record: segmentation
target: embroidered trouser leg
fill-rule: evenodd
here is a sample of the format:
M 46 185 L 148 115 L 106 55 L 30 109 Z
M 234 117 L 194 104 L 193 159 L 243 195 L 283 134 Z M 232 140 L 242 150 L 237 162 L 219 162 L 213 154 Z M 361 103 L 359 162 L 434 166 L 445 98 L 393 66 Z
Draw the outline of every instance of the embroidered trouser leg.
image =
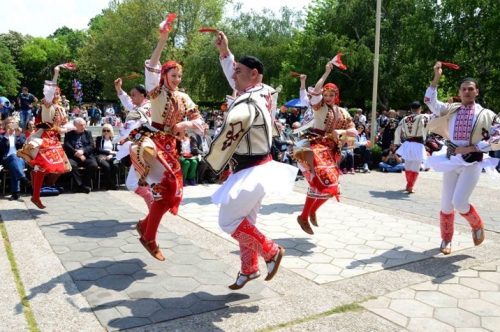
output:
M 454 231 L 454 212 L 447 214 L 443 213 L 443 211 L 440 211 L 440 224 L 441 238 L 446 242 L 451 242 L 453 237 Z
M 482 227 L 483 227 L 483 222 L 473 205 L 470 205 L 470 208 L 468 212 L 464 214 L 465 213 L 460 213 L 462 217 L 464 217 L 468 222 L 472 229 L 478 229 Z
M 240 224 L 236 230 L 231 236 L 238 241 L 240 245 L 262 256 L 267 261 L 271 260 L 276 255 L 278 248 L 276 243 L 262 234 L 255 226 L 251 224 L 248 220 L 244 219 Z M 241 256 L 242 262 L 242 267 L 252 266 L 255 261 L 255 254 L 251 255 L 249 251 L 245 251 L 246 257 L 244 263 L 243 258 L 243 252 Z

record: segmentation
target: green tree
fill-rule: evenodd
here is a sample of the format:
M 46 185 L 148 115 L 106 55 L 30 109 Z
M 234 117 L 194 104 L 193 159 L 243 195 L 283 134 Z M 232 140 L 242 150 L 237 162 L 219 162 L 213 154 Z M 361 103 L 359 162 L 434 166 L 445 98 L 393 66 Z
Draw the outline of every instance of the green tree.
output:
M 215 26 L 222 16 L 225 0 L 192 1 L 188 4 L 184 1 L 174 1 L 166 2 L 162 0 L 131 0 L 119 1 L 115 0 L 110 2 L 110 7 L 104 11 L 97 19 L 91 21 L 89 32 L 90 37 L 89 44 L 82 52 L 80 60 L 82 67 L 89 69 L 94 69 L 93 75 L 100 78 L 104 85 L 102 96 L 95 96 L 105 99 L 116 99 L 113 82 L 116 78 L 135 72 L 140 74 L 139 78 L 125 82 L 123 86 L 126 90 L 136 83 L 143 83 L 144 60 L 149 58 L 159 38 L 158 29 L 159 23 L 165 19 L 166 13 L 172 12 L 177 14 L 178 18 L 172 24 L 173 30 L 169 37 L 169 41 L 163 53 L 162 59 L 175 59 L 182 64 L 188 55 L 198 50 L 201 39 L 196 29 L 203 26 Z M 186 71 L 185 76 L 189 76 L 189 71 Z
M 20 83 L 19 78 L 22 76 L 16 68 L 12 57 L 10 51 L 3 41 L 0 40 L 0 85 L 4 89 L 1 94 L 9 96 L 15 96 L 18 91 L 18 87 Z

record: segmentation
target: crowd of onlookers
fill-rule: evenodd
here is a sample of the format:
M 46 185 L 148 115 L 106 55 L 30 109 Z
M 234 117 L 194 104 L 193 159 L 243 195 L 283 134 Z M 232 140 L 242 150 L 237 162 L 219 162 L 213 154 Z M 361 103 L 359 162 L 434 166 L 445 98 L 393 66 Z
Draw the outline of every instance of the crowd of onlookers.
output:
M 130 160 L 117 161 L 115 156 L 119 146 L 113 142 L 113 127 L 119 126 L 125 121 L 126 111 L 108 104 L 101 109 L 96 103 L 71 108 L 64 94 L 61 98 L 61 104 L 67 112 L 69 119 L 74 121 L 76 129 L 65 136 L 63 145 L 73 167 L 72 176 L 77 185 L 77 191 L 90 192 L 90 179 L 95 178 L 95 174 L 99 168 L 103 174 L 105 187 L 109 189 L 117 189 L 117 175 L 120 167 L 130 166 Z M 352 124 L 358 131 L 358 137 L 341 137 L 341 159 L 339 164 L 340 174 L 355 174 L 357 169 L 364 173 L 369 173 L 374 167 L 383 172 L 402 172 L 404 168 L 404 160 L 397 153 L 398 146 L 394 143 L 396 128 L 403 117 L 410 114 L 410 111 L 384 110 L 377 114 L 374 130 L 376 134 L 374 140 L 376 146 L 380 147 L 378 157 L 374 157 L 371 142 L 372 123 L 370 114 L 364 114 L 363 109 L 357 109 L 352 112 Z M 40 101 L 24 87 L 14 103 L 1 96 L 2 91 L 0 86 L 0 113 L 3 120 L 0 124 L 0 149 L 1 165 L 10 170 L 9 165 L 12 157 L 29 136 L 36 131 L 34 120 L 41 115 Z M 225 112 L 221 110 L 208 110 L 200 111 L 205 121 L 205 131 L 202 136 L 192 132 L 179 133 L 178 138 L 178 146 L 185 186 L 200 183 L 216 183 L 221 178 L 211 170 L 201 157 L 208 153 L 211 142 L 220 132 L 224 120 Z M 297 165 L 292 156 L 293 145 L 301 139 L 301 133 L 294 133 L 293 130 L 301 127 L 305 119 L 312 116 L 307 108 L 293 108 L 281 107 L 275 115 L 279 136 L 274 138 L 271 152 L 274 160 Z M 441 149 L 444 144 L 442 138 L 430 133 L 425 142 L 426 149 L 429 155 Z M 19 183 L 23 182 L 24 172 L 22 176 L 11 177 L 11 188 L 14 200 L 18 195 Z M 102 133 L 94 140 L 86 126 L 102 126 Z M 17 168 L 27 168 L 23 161 L 16 161 Z M 78 147 L 86 152 L 76 156 L 74 152 Z M 7 142 L 11 134 L 15 136 L 15 143 Z M 15 128 L 11 129 L 13 122 Z

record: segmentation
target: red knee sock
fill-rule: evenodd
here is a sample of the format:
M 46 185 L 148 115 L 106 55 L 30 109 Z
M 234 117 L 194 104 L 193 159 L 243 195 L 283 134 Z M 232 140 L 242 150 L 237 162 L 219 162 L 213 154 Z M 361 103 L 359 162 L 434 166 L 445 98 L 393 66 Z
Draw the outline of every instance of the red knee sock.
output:
M 301 214 L 301 218 L 304 220 L 308 220 L 309 216 L 310 213 L 317 200 L 318 199 L 307 196 L 306 199 L 303 210 Z
M 32 197 L 34 201 L 39 201 L 40 199 L 40 194 L 44 179 L 45 175 L 45 173 L 44 172 L 34 171 L 33 173 L 32 171 L 33 182 L 32 180 L 33 188 L 33 192 Z
M 470 205 L 470 208 L 468 213 L 462 214 L 461 212 L 461 216 L 465 218 L 468 222 L 472 229 L 478 229 L 482 227 L 483 226 L 483 222 L 481 218 L 478 214 L 476 210 L 473 205 Z
M 440 212 L 440 222 L 441 238 L 446 242 L 451 242 L 453 237 L 454 229 L 454 212 L 453 212 L 449 214 L 444 214 L 441 210 Z
M 148 215 L 145 220 L 141 224 L 141 225 L 145 231 L 144 232 L 143 238 L 148 241 L 155 240 L 157 231 L 162 218 L 168 209 L 168 206 L 164 200 L 157 200 L 159 201 L 154 201 L 152 205 Z
M 272 240 L 267 238 L 253 225 L 247 220 L 243 218 L 243 220 L 235 231 L 231 236 L 239 242 L 240 246 L 242 246 L 252 250 L 260 255 L 267 261 L 271 260 L 276 254 L 278 250 L 278 246 Z M 242 263 L 243 266 L 243 260 Z
M 241 273 L 249 275 L 254 273 L 258 271 L 259 270 L 258 261 L 258 256 L 257 252 L 251 249 L 246 247 L 240 243 L 240 247 L 241 269 Z
M 329 199 L 320 199 L 318 198 L 313 205 L 313 207 L 311 209 L 310 214 L 315 214 L 319 208 L 320 207 Z

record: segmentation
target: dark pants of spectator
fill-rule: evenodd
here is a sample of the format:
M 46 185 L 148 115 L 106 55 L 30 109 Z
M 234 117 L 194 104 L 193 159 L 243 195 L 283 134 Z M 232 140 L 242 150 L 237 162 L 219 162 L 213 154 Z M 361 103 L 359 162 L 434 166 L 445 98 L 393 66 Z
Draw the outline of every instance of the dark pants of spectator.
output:
M 25 176 L 24 172 L 25 164 L 24 160 L 20 158 L 15 154 L 11 154 L 2 160 L 2 163 L 9 171 L 11 187 L 11 193 L 20 193 L 20 179 Z
M 91 182 L 89 181 L 95 176 L 96 170 L 97 172 L 98 167 L 96 159 L 92 156 L 93 157 L 88 158 L 84 161 L 79 160 L 81 159 L 69 158 L 72 169 L 71 173 L 73 178 L 77 184 L 78 187 L 82 187 L 84 185 L 90 187 Z M 80 167 L 84 167 L 85 169 L 83 173 L 83 178 L 78 169 Z
M 26 130 L 27 128 L 27 122 L 31 120 L 32 120 L 32 113 L 31 109 L 27 110 L 20 110 L 20 128 L 21 126 L 22 130 Z
M 201 160 L 198 164 L 197 171 L 197 178 L 199 183 L 207 182 L 212 184 L 217 182 L 217 174 L 211 170 L 207 163 L 202 159 Z
M 359 147 L 354 149 L 354 153 L 357 154 L 361 155 L 363 159 L 363 164 L 367 164 L 369 168 L 371 165 L 371 153 L 370 149 L 365 146 L 361 146 Z
M 96 118 L 91 118 L 90 121 L 90 125 L 92 126 L 96 126 L 100 121 L 100 119 Z
M 118 164 L 113 163 L 114 159 L 108 161 L 103 158 L 97 158 L 97 163 L 104 175 L 105 179 L 105 183 L 108 189 L 116 189 L 117 184 L 116 181 L 116 176 L 118 173 Z
M 341 154 L 345 156 L 343 159 L 343 161 L 341 163 L 341 168 L 343 168 L 345 170 L 353 170 L 355 169 L 354 164 L 354 154 L 353 150 L 347 149 L 349 150 L 341 150 Z

